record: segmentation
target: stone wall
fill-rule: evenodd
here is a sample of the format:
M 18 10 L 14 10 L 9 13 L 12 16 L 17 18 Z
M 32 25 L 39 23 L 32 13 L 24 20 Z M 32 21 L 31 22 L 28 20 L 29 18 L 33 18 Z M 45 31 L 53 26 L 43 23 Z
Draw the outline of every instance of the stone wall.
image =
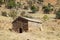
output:
M 17 32 L 20 32 L 20 28 L 23 29 L 21 30 L 26 32 L 28 29 L 28 21 L 17 21 L 13 23 L 13 28 L 12 29 Z

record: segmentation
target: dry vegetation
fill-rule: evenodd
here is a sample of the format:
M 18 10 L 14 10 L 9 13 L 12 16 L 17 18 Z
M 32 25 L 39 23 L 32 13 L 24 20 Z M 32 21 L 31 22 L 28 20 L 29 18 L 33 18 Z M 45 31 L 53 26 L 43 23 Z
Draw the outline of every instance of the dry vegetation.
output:
M 0 5 L 2 7 L 0 7 L 0 40 L 60 40 L 60 19 L 53 19 L 56 18 L 56 14 L 55 14 L 57 12 L 57 13 L 60 13 L 60 11 L 58 11 L 60 7 L 60 5 L 57 6 L 57 4 L 56 3 L 58 3 L 59 4 L 60 2 L 59 3 L 57 2 L 57 0 L 44 0 L 44 2 L 43 3 L 39 3 L 37 4 L 37 3 L 33 3 L 33 0 L 28 2 L 32 2 L 32 3 L 29 4 L 26 3 L 27 2 L 27 0 L 23 0 L 21 1 L 21 0 L 16 0 L 16 2 L 18 2 L 18 6 L 15 5 L 15 2 L 11 4 L 11 5 L 14 5 L 14 6 L 12 6 L 12 9 L 10 5 L 8 5 L 8 6 L 10 9 L 8 9 L 5 4 Z M 25 17 L 33 18 L 33 19 L 42 20 L 43 21 L 42 24 L 40 25 L 40 27 L 42 26 L 43 30 L 42 32 L 41 29 L 39 27 L 30 27 L 28 32 L 24 32 L 24 33 L 16 33 L 16 32 L 14 32 L 11 29 L 12 28 L 12 21 L 14 20 L 12 18 L 14 17 L 15 18 L 19 16 L 25 16 Z M 46 8 L 48 11 L 47 12 L 51 14 L 45 14 L 43 9 L 42 9 L 43 6 L 46 6 Z M 52 12 L 50 10 L 51 7 L 50 7 L 50 4 L 49 7 L 47 6 L 49 2 L 51 5 L 53 5 L 53 11 Z M 31 25 L 33 26 L 33 23 Z M 20 2 L 22 3 L 20 4 Z M 25 9 L 24 7 L 26 7 Z M 58 15 L 60 17 L 60 15 Z M 10 4 L 9 2 L 8 3 Z M 32 6 L 32 5 L 34 5 Z M 38 8 L 36 9 L 36 8 Z M 37 10 L 39 10 L 37 11 Z M 32 11 L 34 11 L 32 12 Z M 31 7 L 32 7 L 32 8 Z M 50 8 L 49 7 L 50 7 Z M 31 8 L 31 9 L 30 9 Z M 2 14 L 3 13 L 3 14 Z M 4 13 L 5 13 L 5 14 Z
M 30 27 L 30 30 L 28 32 L 23 32 L 23 33 L 17 33 L 10 30 L 9 30 L 9 26 L 11 26 L 11 24 L 10 23 L 5 23 L 5 25 L 4 25 L 4 22 L 7 22 L 7 20 L 9 20 L 12 21 L 11 18 L 10 19 L 8 17 L 7 20 L 2 19 L 5 18 L 6 19 L 6 17 L 3 17 L 3 18 L 2 17 L 0 21 L 2 20 L 3 21 L 3 23 L 0 22 L 0 24 L 2 24 L 0 25 L 1 26 L 1 25 L 4 25 L 2 28 L 6 28 L 6 29 L 2 29 L 0 28 L 0 40 L 60 40 L 60 20 L 49 20 L 44 22 L 42 25 L 44 25 L 42 26 L 43 27 L 43 31 L 40 30 L 40 28 L 37 27 Z M 8 24 L 8 27 L 6 26 L 6 24 Z M 33 24 L 33 23 L 32 24 Z M 32 25 L 33 26 L 33 25 Z M 8 28 L 8 29 L 7 29 Z M 7 30 L 6 30 L 7 29 Z

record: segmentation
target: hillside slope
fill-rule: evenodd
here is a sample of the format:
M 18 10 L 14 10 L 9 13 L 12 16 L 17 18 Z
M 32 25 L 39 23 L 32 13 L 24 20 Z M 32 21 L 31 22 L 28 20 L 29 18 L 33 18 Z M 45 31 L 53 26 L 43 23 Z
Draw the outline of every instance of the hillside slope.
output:
M 31 27 L 32 30 L 27 32 L 19 33 L 14 32 L 10 30 L 9 29 L 10 26 L 11 28 L 11 24 L 7 23 L 4 22 L 8 22 L 6 21 L 10 22 L 8 20 L 12 21 L 11 20 L 11 18 L 3 17 L 1 17 L 0 20 L 1 21 L 3 22 L 2 25 L 4 25 L 4 28 L 8 28 L 6 31 L 6 29 L 0 29 L 0 40 L 60 40 L 60 21 L 58 20 L 49 20 L 45 22 L 41 25 L 43 25 L 42 28 L 43 26 L 43 31 L 38 30 L 39 28 L 37 26 L 35 30 L 34 27 Z M 6 27 L 6 24 L 8 24 L 10 25 Z M 3 28 L 1 25 L 0 25 L 1 28 Z M 3 24 L 5 23 L 5 25 Z M 7 19 L 6 20 L 6 18 L 7 18 Z M 1 22 L 0 23 L 1 24 Z

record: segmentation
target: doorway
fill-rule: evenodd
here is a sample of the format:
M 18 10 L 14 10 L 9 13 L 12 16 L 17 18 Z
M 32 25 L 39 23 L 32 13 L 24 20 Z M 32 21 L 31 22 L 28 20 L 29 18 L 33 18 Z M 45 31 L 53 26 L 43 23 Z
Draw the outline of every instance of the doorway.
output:
M 22 33 L 23 31 L 23 29 L 21 28 L 19 28 L 19 33 Z

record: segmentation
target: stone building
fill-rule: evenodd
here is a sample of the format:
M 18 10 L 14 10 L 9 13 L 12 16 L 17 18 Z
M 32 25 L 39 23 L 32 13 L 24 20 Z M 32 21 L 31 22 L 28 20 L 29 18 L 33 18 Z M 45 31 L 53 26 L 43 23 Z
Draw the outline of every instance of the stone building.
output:
M 23 31 L 27 32 L 28 30 L 28 20 L 21 17 L 18 17 L 17 19 L 12 22 L 13 26 L 13 30 L 17 32 L 22 33 Z
M 13 22 L 12 21 L 13 27 L 12 29 L 16 32 L 20 33 L 29 31 L 29 28 L 33 28 L 33 29 L 38 27 L 39 28 L 43 29 L 42 28 L 40 24 L 41 24 L 41 21 L 36 20 L 24 17 L 20 17 L 16 18 Z

